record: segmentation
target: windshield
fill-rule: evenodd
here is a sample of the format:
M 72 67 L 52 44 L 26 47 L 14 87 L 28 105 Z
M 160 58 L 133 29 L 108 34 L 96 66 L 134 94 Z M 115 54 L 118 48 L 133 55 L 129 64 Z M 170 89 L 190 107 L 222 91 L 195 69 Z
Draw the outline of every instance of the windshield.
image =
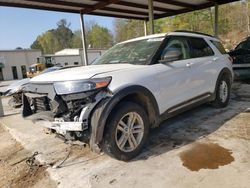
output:
M 94 64 L 113 64 L 126 63 L 143 65 L 147 63 L 155 52 L 157 50 L 164 39 L 164 37 L 155 37 L 157 38 L 144 39 L 142 40 L 123 43 L 118 44 L 111 48 L 103 55 L 99 58 L 92 63 Z

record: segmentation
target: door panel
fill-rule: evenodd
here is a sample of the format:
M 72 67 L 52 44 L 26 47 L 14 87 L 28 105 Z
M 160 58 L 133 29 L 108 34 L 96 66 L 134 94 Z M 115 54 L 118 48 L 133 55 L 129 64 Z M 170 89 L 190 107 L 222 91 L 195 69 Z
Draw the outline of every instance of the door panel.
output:
M 190 52 L 187 40 L 185 37 L 177 36 L 171 36 L 161 54 L 161 62 L 167 59 L 168 54 L 179 54 L 178 58 L 176 61 L 161 63 L 157 66 L 158 70 L 157 79 L 159 83 L 160 87 L 160 102 L 159 106 L 161 114 L 170 108 L 191 98 L 190 91 L 192 78 L 191 69 L 192 64 L 190 64 Z
M 160 105 L 159 103 L 160 113 L 164 112 L 168 109 L 189 99 L 192 98 L 190 91 L 192 78 L 190 77 L 191 73 L 191 69 L 187 66 L 188 60 L 180 60 L 182 61 L 177 61 L 172 63 L 166 64 L 160 64 L 156 67 L 159 69 L 157 76 L 156 76 L 160 86 Z
M 217 68 L 216 62 L 219 61 L 219 57 L 215 56 L 215 53 L 209 45 L 207 41 L 202 38 L 194 37 L 189 37 L 188 42 L 189 40 L 189 44 L 191 51 L 191 59 L 192 65 L 191 69 L 192 73 L 192 79 L 191 84 L 193 88 L 191 88 L 191 94 L 195 97 L 211 91 L 211 88 L 214 87 L 214 80 L 216 76 Z

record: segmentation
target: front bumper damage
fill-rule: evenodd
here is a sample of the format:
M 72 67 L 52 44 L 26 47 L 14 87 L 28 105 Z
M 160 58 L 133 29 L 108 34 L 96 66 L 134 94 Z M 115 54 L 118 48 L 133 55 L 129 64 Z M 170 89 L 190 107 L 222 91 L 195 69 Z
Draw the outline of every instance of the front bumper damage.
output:
M 31 120 L 35 122 L 40 121 L 43 126 L 47 128 L 55 130 L 58 133 L 65 136 L 70 133 L 72 139 L 72 134 L 74 134 L 74 140 L 76 137 L 80 138 L 84 136 L 83 132 L 90 129 L 90 117 L 95 107 L 99 102 L 108 97 L 108 91 L 105 89 L 81 93 L 66 95 L 57 95 L 54 88 L 52 83 L 44 84 L 36 84 L 30 83 L 24 88 L 23 97 L 23 117 L 27 119 Z

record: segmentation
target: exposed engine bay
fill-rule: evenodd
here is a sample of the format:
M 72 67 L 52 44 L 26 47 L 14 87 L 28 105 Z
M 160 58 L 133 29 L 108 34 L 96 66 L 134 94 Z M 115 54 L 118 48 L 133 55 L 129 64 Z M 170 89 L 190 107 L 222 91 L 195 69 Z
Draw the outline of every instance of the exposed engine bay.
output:
M 89 139 L 90 131 L 90 115 L 97 104 L 103 99 L 108 97 L 108 92 L 105 87 L 93 89 L 94 90 L 75 93 L 69 93 L 65 94 L 55 89 L 54 85 L 56 85 L 52 83 L 40 84 L 29 83 L 24 87 L 23 92 L 23 117 L 24 117 L 35 122 L 38 121 L 42 121 L 45 127 L 55 130 L 59 134 L 63 135 L 68 140 L 77 140 L 86 141 Z

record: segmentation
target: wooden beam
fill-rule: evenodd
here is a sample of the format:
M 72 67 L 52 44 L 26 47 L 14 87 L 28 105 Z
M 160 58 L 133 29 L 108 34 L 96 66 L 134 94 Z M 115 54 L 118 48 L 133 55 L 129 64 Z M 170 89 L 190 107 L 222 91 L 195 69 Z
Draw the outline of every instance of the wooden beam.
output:
M 57 5 L 69 6 L 69 8 L 73 7 L 74 8 L 83 9 L 87 8 L 90 9 L 94 7 L 93 5 L 88 5 L 88 4 L 72 2 L 56 0 L 27 0 L 25 1 L 36 2 L 44 3 L 48 4 Z M 122 12 L 130 14 L 143 15 L 145 15 L 146 17 L 147 13 L 146 12 L 138 11 L 134 11 L 126 9 L 121 9 L 115 8 L 105 7 L 101 9 L 104 10 L 115 12 Z
M 65 8 L 65 9 L 63 8 L 49 7 L 38 5 L 30 5 L 18 3 L 6 2 L 0 2 L 0 6 L 14 7 L 19 8 L 25 8 L 34 9 L 43 10 L 52 11 L 63 12 L 74 13 L 78 13 L 81 11 L 77 10 L 74 10 Z
M 90 8 L 86 8 L 82 10 L 81 11 L 82 14 L 87 14 L 95 10 L 102 9 L 111 4 L 114 4 L 120 1 L 121 0 L 104 0 L 106 1 L 101 1 L 97 3 Z
M 167 17 L 172 16 L 184 13 L 191 12 L 190 9 L 191 8 L 183 8 L 185 9 L 181 9 L 176 11 L 175 12 L 174 14 L 170 13 L 167 13 L 156 16 L 155 19 L 157 19 Z M 208 3 L 202 4 L 202 5 L 191 10 L 194 10 L 192 11 L 203 9 L 214 6 L 214 3 L 210 2 Z
M 176 1 L 174 0 L 155 0 L 153 1 L 158 2 L 166 4 L 173 5 L 181 7 L 193 9 L 193 8 L 197 8 L 197 5 L 193 5 L 189 3 Z
M 138 8 L 141 9 L 148 10 L 148 5 L 138 3 L 132 2 L 118 1 L 117 3 L 113 3 L 113 4 L 125 6 L 129 8 L 130 7 Z M 154 6 L 154 10 L 156 11 L 167 12 L 174 12 L 174 10 L 160 7 L 156 6 Z M 103 1 L 101 0 L 94 0 L 97 1 Z
M 82 9 L 85 8 L 92 8 L 92 5 L 84 4 L 86 3 L 71 2 L 67 1 L 55 0 L 24 0 L 27 1 L 36 3 L 37 2 L 42 3 L 55 5 L 56 7 L 56 5 L 69 6 L 70 9 L 70 7 Z
M 134 16 L 139 15 L 147 16 L 149 14 L 147 12 L 137 11 L 130 10 L 126 9 L 122 9 L 107 7 L 104 8 L 100 10 L 105 10 L 110 11 L 116 13 L 114 12 L 118 13 L 122 13 L 133 14 Z

